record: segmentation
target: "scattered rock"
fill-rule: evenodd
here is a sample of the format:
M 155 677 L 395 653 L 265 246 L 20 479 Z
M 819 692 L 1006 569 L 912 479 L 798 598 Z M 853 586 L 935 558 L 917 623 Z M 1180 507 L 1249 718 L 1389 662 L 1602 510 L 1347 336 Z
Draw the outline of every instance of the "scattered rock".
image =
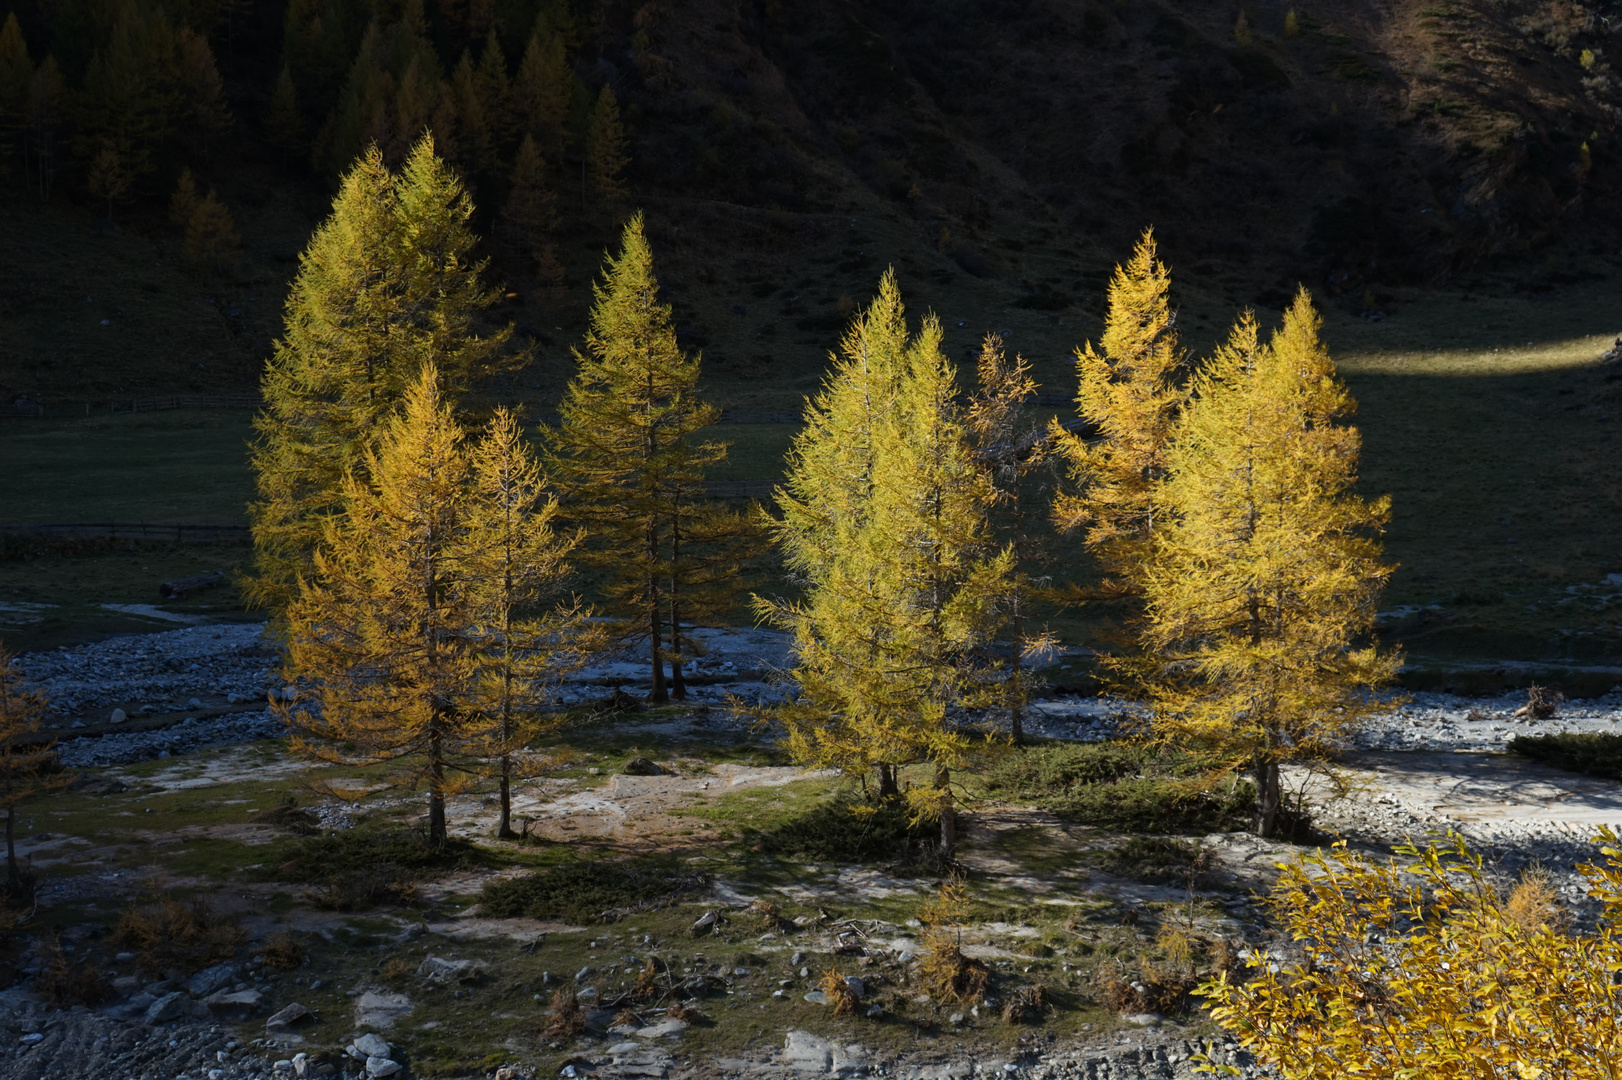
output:
M 719 914 L 713 910 L 705 913 L 693 923 L 690 932 L 693 936 L 701 936 L 708 933 L 716 927 L 720 921 Z
M 392 1047 L 386 1040 L 374 1033 L 367 1033 L 356 1039 L 352 1045 L 357 1057 L 366 1058 L 387 1058 L 392 1051 Z
M 635 1036 L 640 1039 L 651 1039 L 681 1036 L 689 1026 L 685 1021 L 675 1018 L 668 1018 L 657 1023 L 639 1029 L 634 1032 Z
M 1121 1018 L 1124 1022 L 1141 1026 L 1152 1026 L 1165 1020 L 1162 1014 L 1151 1012 L 1134 1014 L 1125 1014 Z
M 414 1003 L 404 994 L 367 990 L 357 998 L 355 1006 L 355 1024 L 359 1027 L 368 1027 L 386 1030 L 392 1027 L 396 1020 L 412 1011 Z
M 194 997 L 206 997 L 221 990 L 237 981 L 237 972 L 235 967 L 229 964 L 216 964 L 192 975 L 185 983 L 186 990 Z
M 847 986 L 858 1000 L 865 995 L 865 987 L 863 982 L 859 977 L 853 976 L 846 976 L 844 980 Z
M 368 1077 L 377 1078 L 392 1076 L 400 1072 L 402 1067 L 399 1063 L 391 1059 L 375 1056 L 371 1056 L 366 1059 L 366 1073 Z
M 116 708 L 112 710 L 109 718 L 111 723 L 123 723 L 129 718 L 125 710 L 121 708 Z
M 300 1003 L 294 1002 L 283 1007 L 266 1020 L 266 1030 L 283 1030 L 310 1018 L 310 1010 Z
M 826 993 L 820 990 L 814 990 L 804 994 L 804 1000 L 811 1003 L 823 1005 L 827 1005 L 831 1002 Z
M 173 1022 L 186 1016 L 190 1010 L 190 997 L 183 991 L 171 991 L 153 1001 L 147 1008 L 143 1017 L 143 1024 L 150 1026 Z
M 416 973 L 419 977 L 440 983 L 461 982 L 473 982 L 485 976 L 488 970 L 486 965 L 479 961 L 471 960 L 453 960 L 429 956 L 419 966 Z
M 223 1016 L 229 1015 L 246 1016 L 258 1011 L 262 1008 L 263 996 L 260 991 L 253 989 L 240 991 L 216 993 L 204 999 L 204 1004 L 211 1014 Z
M 637 757 L 630 760 L 622 770 L 625 775 L 642 776 L 654 776 L 667 775 L 667 771 L 659 765 L 644 757 Z

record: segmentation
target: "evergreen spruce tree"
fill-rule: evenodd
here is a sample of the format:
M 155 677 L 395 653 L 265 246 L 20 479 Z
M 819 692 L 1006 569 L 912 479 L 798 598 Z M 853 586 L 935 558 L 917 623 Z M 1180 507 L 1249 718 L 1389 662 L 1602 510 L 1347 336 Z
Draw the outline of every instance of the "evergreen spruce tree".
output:
M 511 87 L 512 105 L 520 130 L 533 135 L 544 153 L 559 159 L 567 144 L 567 124 L 574 83 L 573 73 L 568 63 L 564 40 L 559 35 L 538 33 L 531 38 Z
M 62 155 L 60 131 L 66 110 L 67 92 L 60 69 L 53 55 L 48 55 L 36 70 L 29 86 L 28 123 L 25 139 L 25 154 L 32 159 L 31 173 L 41 199 L 49 200 Z
M 447 839 L 446 800 L 471 786 L 480 774 L 493 729 L 489 716 L 472 706 L 479 674 L 472 578 L 466 559 L 469 464 L 461 430 L 442 391 L 434 363 L 424 359 L 404 393 L 399 413 L 385 419 L 380 443 L 366 454 L 365 471 L 345 476 L 337 513 L 323 521 L 323 533 L 310 576 L 299 581 L 299 597 L 288 610 L 287 678 L 313 693 L 276 709 L 294 732 L 294 750 L 320 761 L 351 766 L 393 765 L 389 781 L 402 788 L 427 790 L 429 843 L 442 846 Z
M 553 526 L 558 509 L 511 413 L 499 408 L 472 451 L 466 567 L 471 585 L 478 667 L 473 703 L 489 721 L 489 744 L 483 752 L 497 774 L 500 815 L 496 835 L 511 838 L 511 781 L 530 774 L 538 759 L 520 753 L 534 738 L 561 725 L 567 717 L 560 709 L 544 714 L 544 707 L 555 704 L 559 682 L 595 657 L 607 639 L 578 600 L 563 593 L 571 572 L 567 559 L 582 539 L 581 532 L 560 532 Z
M 628 145 L 615 96 L 610 86 L 605 85 L 599 93 L 589 121 L 586 144 L 585 171 L 591 193 L 600 207 L 611 209 L 624 200 L 627 191 L 624 174 L 629 162 Z
M 695 441 L 696 432 L 714 422 L 717 410 L 697 398 L 700 358 L 683 353 L 677 343 L 669 306 L 660 302 L 651 254 L 640 213 L 624 227 L 620 255 L 609 257 L 603 283 L 594 287 L 595 302 L 584 351 L 576 351 L 577 371 L 560 406 L 561 425 L 545 431 L 548 472 L 567 499 L 568 517 L 586 528 L 591 540 L 580 557 L 608 574 L 607 592 L 625 638 L 646 635 L 649 642 L 653 701 L 668 700 L 665 660 L 681 661 L 681 648 L 666 649 L 665 626 L 683 621 L 679 607 L 672 613 L 671 598 L 682 596 L 692 565 L 692 550 L 672 552 L 673 528 L 678 545 L 706 468 L 725 459 L 725 444 Z
M 195 178 L 189 167 L 182 167 L 169 206 L 169 221 L 183 230 L 187 228 L 200 201 Z
M 236 231 L 233 217 L 211 188 L 207 195 L 194 206 L 187 224 L 184 243 L 187 256 L 193 260 L 219 268 L 234 260 L 241 247 L 241 240 Z
M 472 381 L 501 368 L 511 327 L 481 337 L 474 322 L 496 299 L 479 281 L 486 262 L 472 258 L 477 239 L 468 225 L 474 207 L 459 183 L 424 138 L 396 179 L 374 146 L 345 175 L 330 217 L 318 228 L 304 255 L 287 304 L 286 325 L 261 384 L 267 407 L 256 420 L 257 439 L 252 454 L 259 497 L 250 507 L 256 566 L 245 584 L 250 600 L 276 612 L 293 598 L 300 575 L 307 575 L 323 517 L 335 512 L 345 474 L 365 475 L 368 448 L 425 361 L 434 363 L 449 395 L 459 395 Z
M 1117 266 L 1108 290 L 1108 309 L 1099 351 L 1090 342 L 1077 352 L 1077 414 L 1097 435 L 1091 440 L 1052 424 L 1056 450 L 1067 461 L 1077 492 L 1055 498 L 1054 515 L 1061 530 L 1082 530 L 1085 544 L 1104 570 L 1106 596 L 1129 597 L 1142 593 L 1142 574 L 1152 552 L 1157 497 L 1166 469 L 1167 444 L 1186 394 L 1178 383 L 1185 363 L 1168 297 L 1169 273 L 1158 258 L 1152 230 L 1146 230 L 1126 266 Z
M 918 808 L 940 816 L 942 854 L 950 858 L 955 844 L 955 808 L 950 773 L 964 764 L 969 740 L 946 722 L 946 711 L 979 681 L 977 663 L 1000 621 L 1013 557 L 994 543 L 987 518 L 994 499 L 989 474 L 978 459 L 957 393 L 955 373 L 940 351 L 940 328 L 931 318 L 909 339 L 898 287 L 888 273 L 872 306 L 853 324 L 822 393 L 809 404 L 807 426 L 792 445 L 788 480 L 778 496 L 781 519 L 773 529 L 791 573 L 805 591 L 801 601 L 756 599 L 760 615 L 793 634 L 800 697 L 778 713 L 787 724 L 795 758 L 852 772 L 879 771 L 881 796 L 896 795 L 896 767 L 924 763 L 933 771 L 933 785 L 908 792 Z
M 265 117 L 266 133 L 273 145 L 282 151 L 284 170 L 286 166 L 288 154 L 297 152 L 304 146 L 304 122 L 300 113 L 295 84 L 289 70 L 285 65 L 279 73 Z
M 7 172 L 14 161 L 20 161 L 27 172 L 23 135 L 28 126 L 29 110 L 29 89 L 34 77 L 34 66 L 29 56 L 25 40 L 15 13 L 10 11 L 0 29 L 0 163 L 0 173 Z
M 1145 579 L 1147 608 L 1146 645 L 1160 665 L 1155 697 L 1157 729 L 1167 738 L 1212 749 L 1253 773 L 1258 793 L 1257 832 L 1274 836 L 1281 806 L 1280 762 L 1329 760 L 1355 725 L 1377 706 L 1363 691 L 1392 677 L 1400 661 L 1395 655 L 1359 645 L 1372 629 L 1378 596 L 1392 568 L 1380 562 L 1378 534 L 1388 517 L 1389 499 L 1366 502 L 1354 493 L 1360 442 L 1357 430 L 1340 422 L 1354 408 L 1319 337 L 1320 320 L 1302 289 L 1268 345 L 1260 343 L 1254 318 L 1247 313 L 1199 376 L 1169 450 L 1155 529 L 1156 549 Z

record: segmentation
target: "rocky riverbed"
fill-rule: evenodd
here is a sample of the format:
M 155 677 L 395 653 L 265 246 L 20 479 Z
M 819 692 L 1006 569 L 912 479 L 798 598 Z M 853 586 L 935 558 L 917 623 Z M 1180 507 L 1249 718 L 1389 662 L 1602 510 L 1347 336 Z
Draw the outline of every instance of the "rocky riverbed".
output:
M 1583 904 L 1574 865 L 1597 854 L 1588 839 L 1598 823 L 1622 823 L 1622 785 L 1576 776 L 1502 754 L 1508 740 L 1519 734 L 1620 730 L 1622 692 L 1599 698 L 1566 703 L 1546 721 L 1517 718 L 1524 694 L 1474 700 L 1439 694 L 1414 694 L 1375 718 L 1349 749 L 1342 772 L 1350 793 L 1335 799 L 1325 779 L 1293 771 L 1290 784 L 1303 793 L 1320 828 L 1376 849 L 1457 829 L 1507 875 L 1535 861 L 1555 872 L 1568 901 Z M 284 688 L 257 625 L 192 626 L 22 657 L 23 670 L 53 699 L 62 761 L 74 768 L 123 764 L 271 737 L 281 732 L 264 699 Z M 261 993 L 250 970 L 222 987 L 143 986 L 103 1010 L 49 1010 L 22 987 L 0 993 L 0 1078 L 60 1080 L 284 1080 L 289 1077 L 410 1075 L 407 1054 L 302 1054 L 295 1034 L 235 1026 L 220 995 Z M 928 1053 L 896 1054 L 787 1029 L 779 1047 L 748 1058 L 694 1059 L 670 1036 L 631 1032 L 573 1060 L 563 1075 L 610 1078 L 880 1076 L 938 1080 L 998 1077 L 1040 1080 L 1167 1080 L 1191 1076 L 1191 1054 L 1202 1049 L 1228 1060 L 1232 1048 L 1190 1039 L 1181 1027 L 1148 1019 L 1146 1026 L 1096 1036 L 1082 1032 L 998 1056 Z M 733 694 L 756 700 L 782 694 L 788 642 L 767 630 L 704 631 L 705 657 L 692 671 L 691 704 L 714 704 Z M 1058 695 L 1036 703 L 1025 725 L 1034 735 L 1087 740 L 1113 737 L 1142 714 L 1128 701 Z M 1264 884 L 1273 862 L 1289 850 L 1233 833 L 1204 841 L 1237 879 Z M 629 653 L 597 665 L 566 689 L 567 701 L 598 700 L 620 683 L 633 690 L 646 669 Z M 711 708 L 705 723 L 730 726 L 730 714 Z M 369 1033 L 369 1017 L 356 1014 L 356 1036 Z M 265 998 L 258 1015 L 291 1003 Z

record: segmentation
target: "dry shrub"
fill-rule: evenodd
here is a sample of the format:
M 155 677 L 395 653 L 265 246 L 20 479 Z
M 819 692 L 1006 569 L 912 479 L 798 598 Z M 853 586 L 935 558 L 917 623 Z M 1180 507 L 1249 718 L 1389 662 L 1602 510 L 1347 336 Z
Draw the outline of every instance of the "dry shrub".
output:
M 1533 684 L 1528 688 L 1528 703 L 1514 713 L 1516 717 L 1528 716 L 1535 719 L 1548 719 L 1556 714 L 1559 703 L 1564 700 L 1564 695 L 1554 689 Z
M 768 901 L 756 900 L 752 905 L 752 910 L 758 917 L 763 927 L 769 931 L 781 933 L 794 931 L 798 928 L 792 921 L 783 916 L 780 908 L 775 904 Z
M 665 1013 L 667 1017 L 680 1020 L 690 1025 L 698 1024 L 706 1019 L 699 1011 L 684 1003 L 678 1003 L 667 1008 Z
M 1135 980 L 1129 981 L 1113 973 L 1103 981 L 1103 1001 L 1107 1008 L 1119 1014 L 1172 1013 L 1180 1011 L 1185 1006 L 1188 995 L 1200 981 L 1189 973 L 1151 965 Z
M 830 968 L 824 972 L 819 987 L 826 996 L 835 1016 L 850 1015 L 854 1013 L 859 1002 L 857 995 L 847 982 L 845 976 L 836 969 Z
M 1504 906 L 1504 914 L 1508 921 L 1526 932 L 1533 932 L 1545 928 L 1563 930 L 1569 922 L 1570 913 L 1563 905 L 1551 874 L 1543 867 L 1533 867 L 1524 871 L 1510 892 Z
M 667 969 L 667 965 L 655 958 L 649 958 L 639 973 L 631 991 L 632 999 L 639 1002 L 649 1001 L 666 989 L 660 982 L 660 977 Z
M 571 1038 L 586 1032 L 586 1014 L 580 1005 L 573 989 L 565 987 L 555 991 L 552 997 L 544 1033 L 553 1038 Z
M 983 998 L 990 981 L 990 972 L 982 962 L 964 956 L 961 950 L 961 929 L 957 925 L 965 915 L 964 891 L 960 880 L 942 882 L 936 898 L 921 911 L 918 918 L 926 926 L 920 938 L 927 951 L 920 959 L 919 973 L 924 989 L 932 998 L 976 1005 Z
M 42 968 L 34 981 L 35 992 L 49 1004 L 57 1008 L 66 1008 L 76 1005 L 97 1006 L 107 997 L 107 989 L 100 972 L 87 962 L 71 966 L 62 950 L 58 938 L 52 937 L 42 942 L 38 950 Z
M 148 906 L 128 908 L 123 914 L 111 938 L 112 944 L 133 951 L 138 968 L 151 976 L 163 976 L 174 971 L 189 974 L 230 958 L 244 941 L 245 933 L 234 922 L 213 915 L 205 899 L 198 898 L 188 904 L 168 899 Z
M 401 957 L 393 957 L 386 961 L 380 970 L 381 977 L 388 981 L 396 981 L 403 978 L 414 970 L 413 963 Z
M 266 966 L 272 970 L 285 972 L 297 969 L 306 962 L 308 954 L 302 945 L 292 934 L 284 932 L 268 938 L 259 955 Z M 396 963 L 405 964 L 406 970 L 410 970 L 410 965 L 404 961 L 390 961 L 391 966 Z
M 628 1007 L 623 1009 L 612 1019 L 611 1026 L 616 1027 L 625 1026 L 639 1028 L 645 1027 L 647 1023 L 636 1013 Z
M 1040 1023 L 1050 1005 L 1047 988 L 1041 984 L 1017 988 L 1012 994 L 1002 1008 L 1002 1018 L 1005 1024 L 1015 1025 L 1026 1023 Z
M 1206 951 L 1209 967 L 1213 974 L 1227 973 L 1232 979 L 1244 966 L 1238 952 L 1228 940 L 1220 938 L 1210 944 Z

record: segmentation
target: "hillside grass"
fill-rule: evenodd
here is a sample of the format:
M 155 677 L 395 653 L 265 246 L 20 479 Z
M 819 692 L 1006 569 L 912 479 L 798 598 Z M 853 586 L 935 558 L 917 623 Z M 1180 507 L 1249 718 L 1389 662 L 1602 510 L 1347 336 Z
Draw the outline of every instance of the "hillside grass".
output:
M 1389 320 L 1367 323 L 1338 306 L 1326 305 L 1326 338 L 1359 405 L 1356 421 L 1363 432 L 1362 489 L 1394 499 L 1386 555 L 1397 567 L 1384 602 L 1383 633 L 1421 665 L 1504 660 L 1606 664 L 1622 660 L 1617 614 L 1622 608 L 1622 587 L 1605 584 L 1606 575 L 1622 571 L 1622 481 L 1614 471 L 1613 417 L 1622 411 L 1622 372 L 1594 363 L 1614 335 L 1610 280 L 1594 280 L 1541 296 L 1413 292 L 1388 298 Z M 248 413 L 176 412 L 8 422 L 0 426 L 0 519 L 10 522 L 118 520 L 239 524 L 253 487 L 243 448 L 251 433 Z M 74 605 L 89 618 L 91 591 L 108 588 L 111 602 L 146 602 L 155 588 L 147 558 L 107 553 L 58 566 L 0 567 L 0 587 L 29 602 Z M 731 444 L 728 464 L 713 473 L 718 480 L 776 480 L 797 427 L 787 424 L 719 425 L 708 434 Z M 1048 613 L 1054 628 L 1069 642 L 1094 637 L 1105 613 L 1086 609 Z M 175 552 L 165 565 L 231 563 L 245 553 Z M 1060 572 L 1085 579 L 1088 570 L 1062 538 L 1056 547 Z M 972 346 L 968 331 L 949 333 L 948 350 Z M 1049 376 L 1046 391 L 1069 391 L 1069 376 Z M 58 611 L 59 631 L 71 634 L 75 615 Z M 733 383 L 735 373 L 714 372 L 716 390 Z M 1196 356 L 1209 350 L 1210 339 L 1188 341 Z M 820 369 L 795 375 L 800 383 L 820 379 Z M 1047 356 L 1047 370 L 1062 368 L 1058 357 Z M 205 602 L 230 603 L 218 593 Z

